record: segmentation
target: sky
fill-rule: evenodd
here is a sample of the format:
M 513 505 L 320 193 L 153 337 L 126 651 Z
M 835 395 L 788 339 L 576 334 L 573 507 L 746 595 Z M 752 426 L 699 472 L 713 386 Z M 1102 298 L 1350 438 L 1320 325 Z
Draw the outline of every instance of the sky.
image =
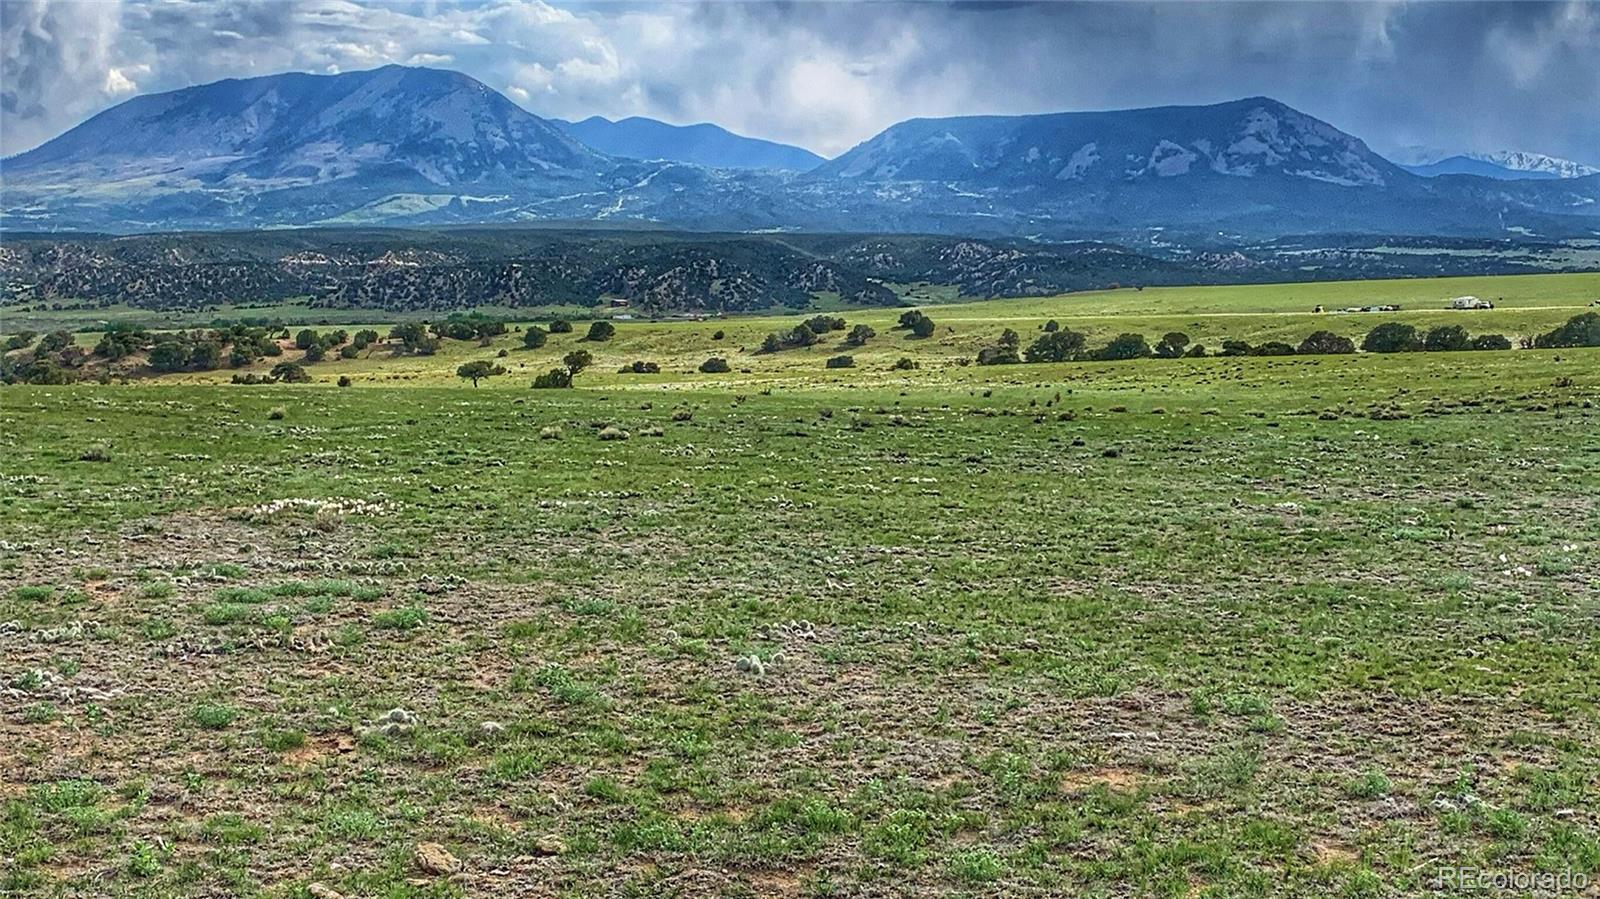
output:
M 1217 102 L 1256 94 L 1271 96 L 1366 140 L 1374 149 L 1406 162 L 1412 149 L 1538 151 L 1600 166 L 1600 2 L 1275 2 L 1271 3 L 767 2 L 666 3 L 521 0 L 367 2 L 348 0 L 0 0 L 0 153 L 19 153 L 132 96 L 227 78 L 295 71 L 330 73 L 397 63 L 456 69 L 474 76 L 538 115 L 567 118 L 643 115 L 683 124 L 709 120 L 739 133 L 792 143 L 832 157 L 897 121 L 920 116 L 1008 114 Z

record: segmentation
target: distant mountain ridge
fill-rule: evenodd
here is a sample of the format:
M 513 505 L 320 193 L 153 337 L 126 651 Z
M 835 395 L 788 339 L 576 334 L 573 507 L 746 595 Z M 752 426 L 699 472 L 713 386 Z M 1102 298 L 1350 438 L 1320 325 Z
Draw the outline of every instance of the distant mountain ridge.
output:
M 1418 158 L 1428 161 L 1417 161 L 1402 167 L 1413 173 L 1427 177 L 1449 174 L 1467 174 L 1503 180 L 1580 178 L 1600 174 L 1600 168 L 1573 161 L 1543 154 L 1518 151 L 1499 151 L 1491 153 L 1467 153 L 1443 156 L 1439 154 L 1426 154 Z
M 802 172 L 811 170 L 825 161 L 821 156 L 799 147 L 735 134 L 713 124 L 706 123 L 684 126 L 674 125 L 643 117 L 630 117 L 613 121 L 597 115 L 577 122 L 555 119 L 548 121 L 588 146 L 608 155 L 643 160 L 667 160 L 694 164 L 713 168 L 773 170 Z
M 733 231 L 865 231 L 1060 238 L 1131 237 L 1161 231 L 1243 239 L 1302 233 L 1592 236 L 1600 232 L 1600 176 L 1542 181 L 1503 181 L 1467 176 L 1422 178 L 1373 153 L 1360 139 L 1270 98 L 1256 97 L 1210 105 L 1041 115 L 915 119 L 895 125 L 837 158 L 803 173 L 749 165 L 782 148 L 706 126 L 677 127 L 647 120 L 558 124 L 537 117 L 469 76 L 443 70 L 391 66 L 339 75 L 290 74 L 237 79 L 130 99 L 43 145 L 0 162 L 0 221 L 6 229 L 135 231 L 327 225 L 429 225 L 463 223 L 579 223 Z M 610 152 L 573 137 L 587 128 Z

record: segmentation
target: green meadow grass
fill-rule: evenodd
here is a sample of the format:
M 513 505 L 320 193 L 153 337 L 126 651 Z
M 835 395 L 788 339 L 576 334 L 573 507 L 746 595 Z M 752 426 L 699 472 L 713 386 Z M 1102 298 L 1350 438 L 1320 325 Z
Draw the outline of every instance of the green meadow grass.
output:
M 911 342 L 887 331 L 892 312 L 846 313 L 880 330 L 854 370 L 823 371 L 824 349 L 741 358 L 729 376 L 683 374 L 714 343 L 751 345 L 783 319 L 628 325 L 572 391 L 532 391 L 522 370 L 471 389 L 453 367 L 496 350 L 451 342 L 439 356 L 319 364 L 317 385 L 230 386 L 159 379 L 132 385 L 4 388 L 0 403 L 0 891 L 8 895 L 305 896 L 314 883 L 348 896 L 897 896 L 910 895 L 1355 896 L 1456 895 L 1433 884 L 1438 867 L 1600 873 L 1600 413 L 1600 350 L 1166 360 L 979 368 L 954 362 L 1016 314 L 1025 335 L 1077 297 L 934 308 L 957 333 Z M 1504 289 L 1508 307 L 1456 320 L 1558 323 L 1580 307 L 1585 283 Z M 1146 329 L 1155 318 L 1209 322 L 1205 292 L 1145 319 L 1149 292 L 1101 296 L 1090 334 Z M 1242 300 L 1230 321 L 1301 332 L 1358 316 L 1278 315 Z M 431 841 L 461 860 L 454 878 L 423 872 L 412 855 Z M 571 347 L 560 337 L 519 363 L 534 372 Z M 1414 297 L 1494 290 L 1405 281 Z M 662 361 L 661 376 L 614 375 L 634 357 Z M 79 461 L 91 442 L 109 445 L 105 461 Z M 351 390 L 326 383 L 344 370 L 361 375 Z M 888 372 L 901 354 L 922 367 Z

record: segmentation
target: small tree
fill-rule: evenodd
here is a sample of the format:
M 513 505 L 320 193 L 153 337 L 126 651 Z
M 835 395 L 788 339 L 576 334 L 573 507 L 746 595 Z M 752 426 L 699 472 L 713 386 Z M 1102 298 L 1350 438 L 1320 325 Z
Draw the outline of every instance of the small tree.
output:
M 1533 342 L 1535 348 L 1567 348 L 1600 346 L 1600 314 L 1588 312 L 1573 317 L 1561 326 L 1545 334 L 1537 336 Z
M 593 362 L 593 357 L 588 351 L 580 349 L 569 352 L 563 357 L 562 362 L 571 377 L 575 378 L 581 371 L 589 367 Z
M 543 347 L 547 343 L 548 335 L 546 331 L 536 326 L 531 326 L 523 332 L 523 340 L 524 348 L 529 349 L 538 349 Z
M 318 342 L 314 342 L 304 348 L 305 351 L 302 362 L 307 363 L 316 363 L 324 360 L 326 356 L 326 351 L 322 343 Z
M 977 361 L 979 365 L 996 365 L 1017 364 L 1022 360 L 1017 350 L 1020 344 L 1020 337 L 1014 330 L 1006 328 L 995 346 L 983 348 L 978 354 Z
M 846 355 L 839 355 L 829 358 L 825 364 L 825 368 L 832 369 L 853 368 L 855 363 L 852 356 Z
M 536 376 L 531 386 L 535 389 L 568 388 L 572 383 L 571 375 L 566 369 L 558 368 L 553 368 L 549 372 Z
M 72 345 L 74 341 L 72 332 L 62 329 L 57 329 L 46 334 L 39 340 L 35 352 L 41 355 L 59 352 Z
M 712 373 L 716 374 L 727 373 L 731 370 L 729 364 L 725 359 L 718 357 L 710 357 L 699 366 L 699 371 L 703 373 Z
M 1260 356 L 1281 356 L 1294 355 L 1296 351 L 1294 346 L 1281 341 L 1269 341 L 1261 344 L 1256 347 L 1253 354 Z
M 610 340 L 615 334 L 616 330 L 612 322 L 601 320 L 591 322 L 590 327 L 584 339 L 593 342 L 602 342 Z
M 1181 332 L 1169 332 L 1163 336 L 1154 349 L 1154 355 L 1161 358 L 1180 358 L 1190 342 L 1189 336 Z
M 909 310 L 900 315 L 896 329 L 903 330 L 909 330 L 915 337 L 925 338 L 934 334 L 935 326 L 932 320 L 919 310 Z
M 1251 354 L 1252 348 L 1250 344 L 1246 341 L 1234 339 L 1225 339 L 1221 345 L 1220 355 L 1225 356 L 1242 356 Z
M 859 347 L 865 345 L 868 340 L 876 336 L 875 330 L 869 326 L 864 324 L 857 324 L 850 330 L 845 339 L 847 345 Z
M 1474 350 L 1508 350 L 1512 348 L 1512 342 L 1502 334 L 1481 334 L 1472 339 L 1470 348 Z
M 565 333 L 571 333 L 573 330 L 573 326 L 568 320 L 557 319 L 550 322 L 549 331 L 552 334 Z
M 1413 326 L 1396 322 L 1391 322 L 1377 325 L 1366 336 L 1361 347 L 1364 351 L 1378 353 L 1408 352 L 1421 349 L 1422 342 Z
M 1122 360 L 1147 357 L 1151 355 L 1151 349 L 1143 335 L 1134 333 L 1123 333 L 1114 338 L 1104 347 L 1097 351 L 1096 358 L 1103 360 Z
M 1423 349 L 1427 351 L 1457 351 L 1466 350 L 1470 343 L 1469 335 L 1465 328 L 1459 325 L 1442 325 L 1430 329 L 1426 334 L 1423 340 Z
M 1319 330 L 1311 334 L 1301 342 L 1297 349 L 1297 353 L 1314 355 L 1327 354 L 1347 354 L 1354 353 L 1356 348 L 1352 340 L 1348 338 L 1327 330 Z
M 299 363 L 288 361 L 277 363 L 271 370 L 270 375 L 275 379 L 288 383 L 307 382 L 311 380 L 310 376 Z
M 1048 329 L 1025 350 L 1024 357 L 1030 363 L 1064 362 L 1074 359 L 1083 351 L 1086 339 L 1083 334 L 1070 330 Z
M 456 373 L 461 378 L 470 380 L 475 388 L 479 385 L 479 381 L 503 372 L 504 370 L 485 360 L 479 360 L 463 364 L 457 368 Z
M 301 350 L 305 350 L 318 343 L 318 337 L 317 332 L 311 329 L 303 329 L 296 334 L 295 341 L 295 347 Z
M 1042 328 L 1043 332 L 1052 333 L 1058 331 L 1060 327 L 1058 322 L 1052 318 L 1044 324 Z

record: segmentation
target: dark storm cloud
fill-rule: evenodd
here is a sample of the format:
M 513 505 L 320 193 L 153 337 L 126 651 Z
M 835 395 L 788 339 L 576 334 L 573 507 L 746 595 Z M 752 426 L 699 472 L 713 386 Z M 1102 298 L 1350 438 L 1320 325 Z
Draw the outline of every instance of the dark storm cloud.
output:
M 1586 3 L 710 3 L 545 3 L 529 0 L 363 4 L 350 0 L 46 3 L 5 1 L 4 149 L 14 153 L 137 91 L 282 70 L 338 71 L 396 62 L 461 68 L 537 113 L 567 117 L 643 114 L 680 122 L 705 121 L 835 154 L 895 121 L 914 116 L 1027 112 L 1213 102 L 1249 95 L 1271 95 L 1364 138 L 1383 152 L 1414 145 L 1458 149 L 1522 149 L 1600 162 L 1600 6 Z

